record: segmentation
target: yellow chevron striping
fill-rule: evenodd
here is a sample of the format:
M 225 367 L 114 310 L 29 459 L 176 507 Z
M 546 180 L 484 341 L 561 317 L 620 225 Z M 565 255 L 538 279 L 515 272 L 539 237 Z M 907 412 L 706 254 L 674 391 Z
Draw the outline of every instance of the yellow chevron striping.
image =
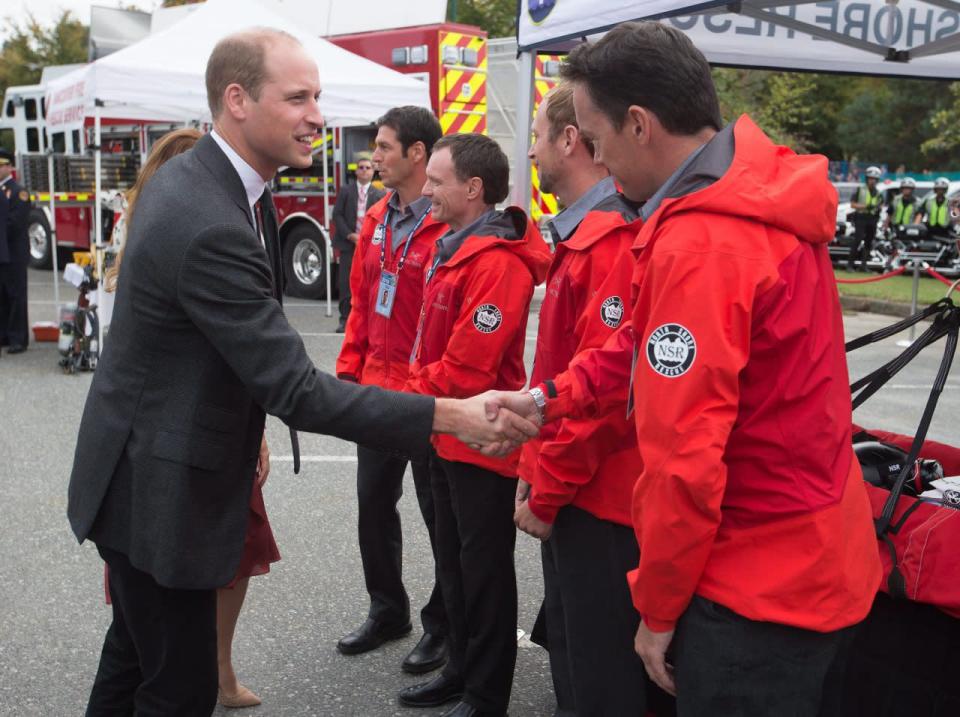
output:
M 481 115 L 473 114 L 466 119 L 459 131 L 462 133 L 474 133 L 481 121 L 484 117 Z

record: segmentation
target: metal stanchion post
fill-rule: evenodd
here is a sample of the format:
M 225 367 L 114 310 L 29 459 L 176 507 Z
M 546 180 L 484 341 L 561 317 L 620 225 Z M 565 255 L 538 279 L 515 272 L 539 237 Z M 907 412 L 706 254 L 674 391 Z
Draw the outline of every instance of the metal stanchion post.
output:
M 911 315 L 916 314 L 918 309 L 918 295 L 921 266 L 921 262 L 913 258 L 910 262 L 913 272 L 912 292 L 911 303 Z M 908 339 L 898 341 L 897 345 L 903 347 L 909 347 L 915 339 L 916 327 L 916 323 L 910 326 Z
M 332 279 L 330 274 L 332 267 L 332 246 L 329 240 L 330 228 L 329 217 L 330 213 L 329 194 L 329 180 L 327 160 L 328 154 L 328 128 L 323 127 L 322 163 L 323 199 L 323 225 L 325 229 L 325 256 L 326 302 L 325 316 L 332 317 Z

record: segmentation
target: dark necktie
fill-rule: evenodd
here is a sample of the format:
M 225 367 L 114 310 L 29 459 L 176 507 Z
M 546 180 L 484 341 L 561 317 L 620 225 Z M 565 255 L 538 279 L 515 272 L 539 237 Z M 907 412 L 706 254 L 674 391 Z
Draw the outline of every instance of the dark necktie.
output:
M 267 254 L 271 270 L 274 296 L 282 306 L 282 267 L 280 258 L 276 253 L 277 245 L 274 226 L 272 207 L 272 201 L 269 190 L 265 189 L 261 197 L 254 205 L 255 228 Z M 298 434 L 293 428 L 289 428 L 293 461 L 293 469 L 295 474 L 299 473 L 301 465 Z M 265 216 L 272 219 L 265 222 Z

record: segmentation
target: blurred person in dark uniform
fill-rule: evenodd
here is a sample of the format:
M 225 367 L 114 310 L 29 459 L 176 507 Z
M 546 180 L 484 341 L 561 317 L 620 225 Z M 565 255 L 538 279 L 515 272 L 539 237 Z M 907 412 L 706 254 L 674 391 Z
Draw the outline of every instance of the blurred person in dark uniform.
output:
M 336 333 L 344 333 L 351 307 L 351 297 L 350 278 L 353 259 L 359 236 L 367 210 L 379 201 L 385 194 L 384 190 L 378 188 L 372 184 L 374 169 L 369 153 L 364 152 L 357 155 L 356 168 L 356 181 L 349 184 L 340 191 L 337 197 L 333 214 L 335 225 L 333 244 L 340 252 L 338 267 L 339 312 L 340 316 Z
M 882 173 L 879 167 L 871 166 L 865 171 L 865 183 L 859 187 L 851 203 L 851 207 L 854 211 L 855 242 L 850 250 L 847 269 L 851 271 L 855 270 L 855 264 L 858 252 L 860 256 L 861 270 L 866 271 L 872 245 L 876 237 L 877 226 L 883 203 L 883 196 L 877 185 Z
M 27 280 L 27 269 L 29 257 L 29 242 L 27 233 L 30 211 L 32 206 L 28 192 L 13 179 L 14 155 L 8 150 L 0 147 L 0 201 L 4 206 L 5 221 L 1 224 L 4 233 L 0 241 L 4 245 L 0 249 L 0 346 L 8 346 L 7 353 L 14 354 L 25 351 L 28 343 Z

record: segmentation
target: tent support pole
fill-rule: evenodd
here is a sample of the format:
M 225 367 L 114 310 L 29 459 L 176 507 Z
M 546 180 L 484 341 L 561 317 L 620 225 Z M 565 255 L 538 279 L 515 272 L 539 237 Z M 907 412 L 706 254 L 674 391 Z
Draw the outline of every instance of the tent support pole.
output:
M 96 99 L 94 118 L 95 154 L 94 225 L 94 252 L 97 275 L 97 306 L 101 307 L 103 303 L 103 262 L 102 229 L 101 184 L 102 156 L 101 144 L 102 140 L 101 125 L 101 108 L 103 104 L 102 100 Z M 103 322 L 98 320 L 98 356 L 103 348 Z
M 535 60 L 535 51 L 524 51 L 519 53 L 519 63 L 516 116 L 516 138 L 514 152 L 514 182 L 512 191 L 511 202 L 528 213 L 531 199 L 531 176 L 530 161 L 528 155 L 530 143 L 530 128 L 533 112 L 533 95 Z
M 48 159 L 47 163 L 48 173 L 49 206 L 50 218 L 49 223 L 50 231 L 51 255 L 53 271 L 54 287 L 55 321 L 59 323 L 59 314 L 60 308 L 58 247 L 55 210 L 55 195 L 54 159 L 52 149 L 48 149 L 47 153 Z
M 825 39 L 860 50 L 887 57 L 893 49 L 876 43 L 856 39 L 838 32 L 825 29 L 809 23 L 797 20 L 785 15 L 781 15 L 772 11 L 758 9 L 744 2 L 739 9 L 739 14 L 747 17 L 787 28 L 796 31 Z
M 915 47 L 905 51 L 909 59 L 912 59 L 955 51 L 960 48 L 960 33 L 954 33 L 938 40 L 932 41 Z
M 327 162 L 328 152 L 328 129 L 322 128 L 323 136 L 322 153 L 323 183 L 323 223 L 325 230 L 324 238 L 325 244 L 324 251 L 326 290 L 326 306 L 325 317 L 332 317 L 332 283 L 331 276 L 333 247 L 329 238 L 330 230 L 329 216 L 330 212 L 329 199 L 328 166 Z

